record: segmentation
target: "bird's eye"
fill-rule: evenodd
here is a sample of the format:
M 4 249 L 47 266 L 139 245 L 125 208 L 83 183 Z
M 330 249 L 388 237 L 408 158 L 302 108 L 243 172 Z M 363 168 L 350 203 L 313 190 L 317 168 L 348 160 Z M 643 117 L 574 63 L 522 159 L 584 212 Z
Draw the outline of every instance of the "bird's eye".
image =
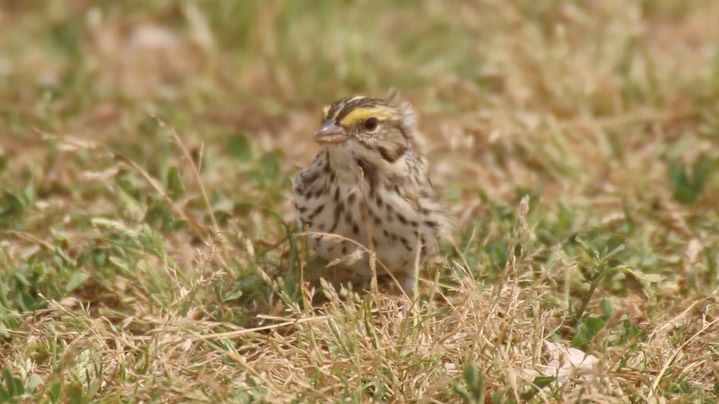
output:
M 369 131 L 373 131 L 377 129 L 379 123 L 377 118 L 369 118 L 364 122 L 364 126 L 365 130 Z

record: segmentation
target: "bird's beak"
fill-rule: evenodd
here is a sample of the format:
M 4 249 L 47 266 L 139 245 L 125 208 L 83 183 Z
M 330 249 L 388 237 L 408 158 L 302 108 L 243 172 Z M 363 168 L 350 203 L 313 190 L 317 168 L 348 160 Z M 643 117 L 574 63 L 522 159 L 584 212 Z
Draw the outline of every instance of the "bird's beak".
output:
M 315 133 L 314 136 L 316 141 L 321 144 L 335 144 L 342 143 L 348 140 L 349 137 L 344 128 L 338 125 L 334 119 L 327 119 L 323 124 Z

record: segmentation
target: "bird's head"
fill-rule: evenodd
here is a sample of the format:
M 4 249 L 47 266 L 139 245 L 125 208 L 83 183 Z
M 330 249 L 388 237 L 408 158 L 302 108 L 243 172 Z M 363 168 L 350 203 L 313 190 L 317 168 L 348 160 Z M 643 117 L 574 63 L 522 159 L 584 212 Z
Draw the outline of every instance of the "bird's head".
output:
M 323 145 L 343 145 L 343 149 L 366 155 L 373 155 L 391 163 L 395 161 L 405 153 L 412 143 L 415 129 L 415 115 L 409 103 L 404 103 L 396 107 L 386 100 L 359 96 L 341 99 L 324 108 L 321 127 L 315 132 L 314 137 L 317 142 Z

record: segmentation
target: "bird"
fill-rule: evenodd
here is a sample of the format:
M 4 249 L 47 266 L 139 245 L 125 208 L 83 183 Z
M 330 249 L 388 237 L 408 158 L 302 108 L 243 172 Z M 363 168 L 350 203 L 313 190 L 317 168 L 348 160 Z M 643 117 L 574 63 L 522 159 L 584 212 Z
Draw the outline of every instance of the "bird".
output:
M 307 237 L 307 243 L 317 255 L 335 265 L 345 268 L 356 278 L 372 278 L 372 261 L 377 276 L 390 274 L 408 296 L 413 296 L 417 283 L 417 271 L 436 250 L 438 241 L 452 226 L 452 219 L 437 201 L 417 140 L 416 115 L 410 103 L 363 96 L 353 96 L 337 100 L 323 109 L 321 125 L 314 133 L 314 140 L 322 147 L 310 166 L 300 171 L 293 182 L 294 203 L 298 225 Z

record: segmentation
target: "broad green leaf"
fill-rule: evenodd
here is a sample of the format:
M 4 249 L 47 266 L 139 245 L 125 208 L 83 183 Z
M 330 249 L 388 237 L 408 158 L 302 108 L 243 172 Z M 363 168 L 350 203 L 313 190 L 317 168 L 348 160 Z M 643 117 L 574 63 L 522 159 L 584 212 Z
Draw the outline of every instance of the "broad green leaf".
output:
M 71 292 L 83 284 L 90 276 L 90 275 L 84 272 L 80 271 L 75 271 L 71 276 L 68 282 L 65 287 L 65 291 L 69 293 Z

